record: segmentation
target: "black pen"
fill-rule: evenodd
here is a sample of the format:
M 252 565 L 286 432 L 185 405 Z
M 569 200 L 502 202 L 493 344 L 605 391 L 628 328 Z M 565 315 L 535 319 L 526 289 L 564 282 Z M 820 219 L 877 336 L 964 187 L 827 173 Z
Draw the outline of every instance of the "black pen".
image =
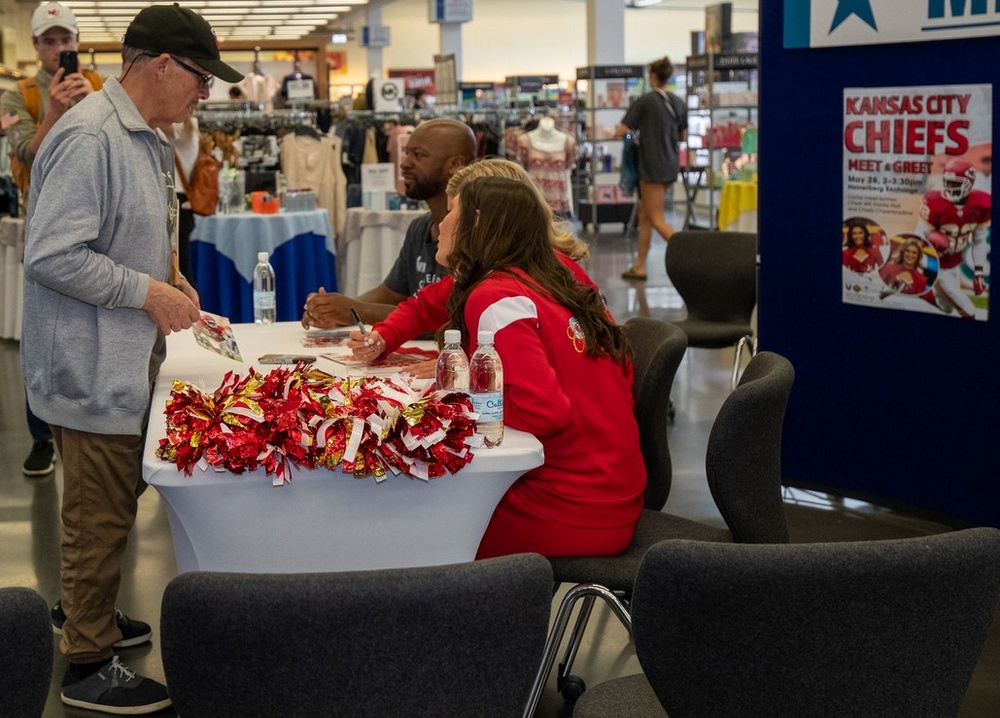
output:
M 352 317 L 356 323 L 359 330 L 363 336 L 367 336 L 369 334 L 369 330 L 367 330 L 364 323 L 359 315 L 356 310 L 352 307 L 350 310 Z

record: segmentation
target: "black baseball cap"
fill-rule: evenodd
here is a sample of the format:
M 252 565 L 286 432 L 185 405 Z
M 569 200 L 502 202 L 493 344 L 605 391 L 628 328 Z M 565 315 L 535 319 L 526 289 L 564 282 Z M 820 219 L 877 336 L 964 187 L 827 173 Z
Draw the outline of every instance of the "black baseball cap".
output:
M 141 10 L 128 26 L 123 39 L 123 45 L 157 53 L 165 53 L 191 59 L 213 75 L 227 82 L 236 83 L 245 77 L 220 59 L 219 41 L 208 22 L 190 9 L 181 7 L 176 3 L 172 5 L 154 5 Z

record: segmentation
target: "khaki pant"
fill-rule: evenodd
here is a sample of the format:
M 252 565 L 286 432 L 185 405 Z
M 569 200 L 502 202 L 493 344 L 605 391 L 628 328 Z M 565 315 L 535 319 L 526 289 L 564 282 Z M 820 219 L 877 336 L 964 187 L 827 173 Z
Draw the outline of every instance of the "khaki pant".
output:
M 121 567 L 129 533 L 136 518 L 138 497 L 147 486 L 141 477 L 144 437 L 94 434 L 52 425 L 53 435 L 63 463 L 64 487 L 62 507 L 61 605 L 67 616 L 59 648 L 72 662 L 85 663 L 106 660 L 114 654 L 113 646 L 121 637 L 115 618 L 115 604 L 121 577 Z

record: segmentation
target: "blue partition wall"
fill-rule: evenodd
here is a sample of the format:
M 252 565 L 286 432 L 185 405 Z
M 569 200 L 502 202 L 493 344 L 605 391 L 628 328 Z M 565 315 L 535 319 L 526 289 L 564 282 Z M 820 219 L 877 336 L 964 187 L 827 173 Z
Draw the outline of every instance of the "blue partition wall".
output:
M 921 510 L 958 524 L 967 523 L 1000 526 L 1000 300 L 1000 263 L 993 261 L 994 289 L 988 322 L 965 321 L 932 315 L 843 304 L 838 240 L 842 217 L 842 100 L 844 87 L 993 83 L 993 136 L 996 132 L 1000 37 L 817 49 L 783 49 L 783 2 L 761 1 L 759 216 L 761 257 L 759 318 L 760 348 L 779 352 L 794 362 L 796 378 L 785 425 L 783 471 L 788 483 L 831 488 L 834 492 Z

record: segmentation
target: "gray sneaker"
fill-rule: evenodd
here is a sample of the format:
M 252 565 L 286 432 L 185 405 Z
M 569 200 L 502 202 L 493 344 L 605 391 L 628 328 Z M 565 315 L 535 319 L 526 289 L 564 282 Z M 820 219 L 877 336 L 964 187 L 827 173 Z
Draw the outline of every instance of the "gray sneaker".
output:
M 68 705 L 116 715 L 144 715 L 169 707 L 171 702 L 164 685 L 136 673 L 120 662 L 118 656 L 114 656 L 111 661 L 86 679 L 74 680 L 68 669 L 62 686 L 61 701 Z

